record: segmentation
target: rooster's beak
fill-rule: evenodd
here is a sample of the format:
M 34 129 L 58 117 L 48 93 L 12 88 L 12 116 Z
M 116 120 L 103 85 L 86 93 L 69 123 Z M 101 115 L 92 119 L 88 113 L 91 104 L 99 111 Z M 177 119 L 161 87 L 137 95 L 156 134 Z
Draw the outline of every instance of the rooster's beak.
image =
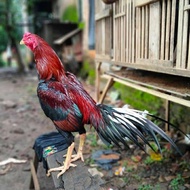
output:
M 25 44 L 23 40 L 21 40 L 20 43 L 21 45 Z

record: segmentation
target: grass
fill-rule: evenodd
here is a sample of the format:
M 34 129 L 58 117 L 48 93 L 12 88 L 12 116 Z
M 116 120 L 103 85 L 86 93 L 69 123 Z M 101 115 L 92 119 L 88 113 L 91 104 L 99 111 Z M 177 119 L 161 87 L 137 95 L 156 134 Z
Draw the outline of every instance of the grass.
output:
M 181 174 L 178 174 L 176 178 L 175 178 L 170 182 L 170 186 L 171 190 L 179 190 L 180 188 L 180 186 L 184 185 L 185 180 L 182 178 Z
M 155 186 L 148 184 L 146 185 L 140 185 L 138 189 L 139 190 L 160 190 L 160 189 L 159 185 L 155 185 Z

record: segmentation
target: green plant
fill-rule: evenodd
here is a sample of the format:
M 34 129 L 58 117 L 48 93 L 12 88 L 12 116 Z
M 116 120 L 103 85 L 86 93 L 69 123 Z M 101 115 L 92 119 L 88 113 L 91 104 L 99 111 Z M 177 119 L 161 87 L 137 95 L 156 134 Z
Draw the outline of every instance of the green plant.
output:
M 138 181 L 141 181 L 141 177 L 137 174 L 133 174 L 132 177 Z
M 160 186 L 159 185 L 153 186 L 149 184 L 145 185 L 140 185 L 138 188 L 138 190 L 159 190 L 160 188 Z
M 62 21 L 67 21 L 75 23 L 78 23 L 78 18 L 77 7 L 75 5 L 71 5 L 67 7 L 63 13 L 62 17 Z
M 128 166 L 127 168 L 126 166 L 126 171 L 128 172 L 132 172 L 133 171 L 133 167 L 132 166 Z
M 93 159 L 89 158 L 88 158 L 86 159 L 85 160 L 85 164 L 90 165 L 96 164 L 95 163 L 95 161 Z
M 152 186 L 148 184 L 149 185 L 140 185 L 138 189 L 139 190 L 152 190 L 153 188 L 153 186 Z
M 144 161 L 145 164 L 148 165 L 149 165 L 155 162 L 150 156 L 147 156 L 145 160 Z
M 96 74 L 94 64 L 90 63 L 88 60 L 84 60 L 82 68 L 79 75 L 84 79 L 88 78 L 87 79 L 91 85 L 93 85 L 95 80 L 95 76 Z
M 91 144 L 89 144 L 93 147 L 96 147 L 97 145 L 97 141 L 96 134 L 95 133 L 91 133 L 87 135 L 87 139 L 90 140 Z
M 181 185 L 184 185 L 184 181 L 185 182 L 181 175 L 182 174 L 178 174 L 176 178 L 175 178 L 170 182 L 170 186 L 172 190 L 179 190 Z
M 130 180 L 128 177 L 124 177 L 122 178 L 125 183 L 128 184 L 129 184 Z

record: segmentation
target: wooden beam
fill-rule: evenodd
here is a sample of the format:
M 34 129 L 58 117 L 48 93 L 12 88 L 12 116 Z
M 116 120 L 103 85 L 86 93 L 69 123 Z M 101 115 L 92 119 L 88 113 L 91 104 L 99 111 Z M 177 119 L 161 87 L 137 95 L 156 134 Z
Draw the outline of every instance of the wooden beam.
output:
M 184 22 L 183 24 L 184 18 L 183 20 L 184 13 L 183 8 L 184 10 L 184 0 L 180 0 L 182 1 L 179 1 L 179 6 L 178 10 L 179 8 L 178 23 L 178 29 L 177 44 L 177 53 L 176 68 L 181 68 L 182 51 L 182 47 L 183 35 L 182 36 L 183 32 L 183 28 Z
M 169 100 L 165 100 L 165 120 L 169 122 L 170 120 L 170 101 Z M 166 132 L 170 130 L 169 128 L 169 124 L 167 123 L 165 123 L 165 130 Z
M 190 70 L 186 69 L 177 68 L 172 66 L 174 62 L 170 61 L 153 60 L 145 59 L 138 59 L 138 61 L 134 63 L 124 62 L 111 60 L 100 58 L 102 59 L 96 58 L 96 61 L 108 62 L 109 60 L 109 63 L 114 65 L 126 67 L 130 67 L 136 69 L 140 69 L 148 71 L 152 71 L 162 73 L 175 75 L 179 76 L 190 77 Z M 160 64 L 155 64 L 158 63 L 159 63 L 160 61 Z
M 105 98 L 106 94 L 109 89 L 113 84 L 114 82 L 112 77 L 109 77 L 106 85 L 100 98 L 98 102 L 98 103 L 102 103 Z
M 126 13 L 124 12 L 120 12 L 122 13 L 119 13 L 115 15 L 114 14 L 114 18 L 117 18 L 125 16 Z
M 167 94 L 160 92 L 156 90 L 147 88 L 148 87 L 141 86 L 137 84 L 132 83 L 118 78 L 114 77 L 104 74 L 103 76 L 102 74 L 102 78 L 111 79 L 115 82 L 118 82 L 125 85 L 133 88 L 150 94 L 156 96 L 170 101 L 187 107 L 190 107 L 190 101 Z
M 96 67 L 96 101 L 100 100 L 99 99 L 100 93 L 100 69 L 102 62 L 97 62 Z
M 138 7 L 147 5 L 151 3 L 154 3 L 160 0 L 136 0 L 135 2 L 135 6 Z
M 149 7 L 149 21 L 151 24 L 149 26 L 149 58 L 153 60 L 154 59 L 159 59 L 160 41 L 160 25 L 159 21 L 161 20 L 161 7 L 158 1 L 157 3 L 151 4 Z M 141 58 L 143 58 L 142 55 Z
M 33 185 L 35 190 L 40 190 L 40 188 L 39 181 L 38 181 L 36 169 L 33 162 L 34 161 L 30 161 L 31 172 L 32 176 Z M 30 184 L 30 188 L 32 188 L 32 184 Z
M 95 21 L 97 21 L 103 19 L 112 15 L 112 13 L 111 9 L 106 9 L 101 12 L 95 15 Z

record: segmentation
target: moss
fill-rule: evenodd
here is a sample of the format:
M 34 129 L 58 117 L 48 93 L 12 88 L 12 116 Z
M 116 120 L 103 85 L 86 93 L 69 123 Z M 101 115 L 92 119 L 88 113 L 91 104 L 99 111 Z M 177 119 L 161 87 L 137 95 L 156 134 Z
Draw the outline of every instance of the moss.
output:
M 128 104 L 134 108 L 136 109 L 143 110 L 147 110 L 151 112 L 153 114 L 157 114 L 158 111 L 163 107 L 163 103 L 162 99 L 156 97 L 147 93 L 137 90 L 134 89 L 126 86 L 119 83 L 115 83 L 114 86 L 115 89 L 121 94 L 121 98 L 124 102 L 124 103 Z

